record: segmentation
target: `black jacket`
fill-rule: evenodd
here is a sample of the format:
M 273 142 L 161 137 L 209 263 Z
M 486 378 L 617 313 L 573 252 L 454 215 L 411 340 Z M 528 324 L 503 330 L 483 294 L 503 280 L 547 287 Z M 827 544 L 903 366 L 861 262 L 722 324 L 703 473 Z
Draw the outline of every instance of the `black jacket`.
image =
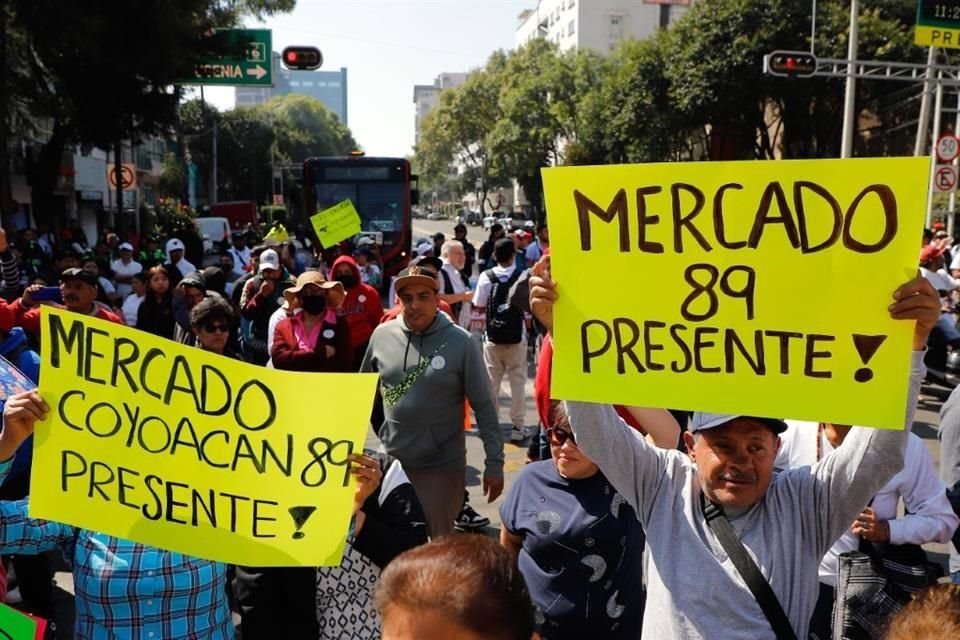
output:
M 427 542 L 426 518 L 413 487 L 398 461 L 384 453 L 366 453 L 379 461 L 383 474 L 380 486 L 365 502 L 362 510 L 365 515 L 364 523 L 353 544 L 354 548 L 382 569 L 400 553 Z

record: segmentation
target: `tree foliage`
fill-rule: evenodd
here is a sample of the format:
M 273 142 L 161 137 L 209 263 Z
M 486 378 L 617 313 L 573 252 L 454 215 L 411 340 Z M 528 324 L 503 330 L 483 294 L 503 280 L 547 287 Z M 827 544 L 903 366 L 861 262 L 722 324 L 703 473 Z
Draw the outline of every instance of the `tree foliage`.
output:
M 3 5 L 10 8 L 6 67 L 11 69 L 10 82 L 17 98 L 5 106 L 5 123 L 50 121 L 50 133 L 42 147 L 32 175 L 34 212 L 39 219 L 48 221 L 54 209 L 52 195 L 64 149 L 68 143 L 110 148 L 121 139 L 139 140 L 144 136 L 173 130 L 180 96 L 176 83 L 192 76 L 194 63 L 204 56 L 235 53 L 224 39 L 205 37 L 212 29 L 237 25 L 242 15 L 264 16 L 292 9 L 296 0 L 70 0 L 11 0 Z
M 415 156 L 429 179 L 436 181 L 451 162 L 464 159 L 475 171 L 519 181 L 536 211 L 540 202 L 539 168 L 555 164 L 588 164 L 723 159 L 831 157 L 839 155 L 844 81 L 830 78 L 780 78 L 763 74 L 762 57 L 775 50 L 809 50 L 812 3 L 793 0 L 710 0 L 695 3 L 675 25 L 643 41 L 627 40 L 607 56 L 585 51 L 560 53 L 551 42 L 537 39 L 508 54 L 499 54 L 464 85 L 442 92 L 440 106 L 425 118 Z M 912 150 L 910 119 L 914 119 L 920 87 L 863 80 L 857 83 L 861 122 L 873 123 L 856 140 L 857 155 L 903 154 Z M 912 43 L 915 6 L 898 0 L 877 0 L 867 3 L 860 16 L 859 59 L 922 62 L 926 52 Z M 820 57 L 846 58 L 850 4 L 845 0 L 818 0 L 815 50 Z
M 180 114 L 182 131 L 192 160 L 197 166 L 201 184 L 197 191 L 204 200 L 209 200 L 208 185 L 212 168 L 213 120 L 218 122 L 218 196 L 220 200 L 252 200 L 262 204 L 271 202 L 274 170 L 283 172 L 287 193 L 293 203 L 298 201 L 293 173 L 288 167 L 297 166 L 309 157 L 345 155 L 357 148 L 357 144 L 348 128 L 317 99 L 303 95 L 292 94 L 273 98 L 264 105 L 237 108 L 221 112 L 208 105 L 205 109 L 197 99 L 181 104 Z M 175 196 L 184 191 L 182 184 L 164 183 L 164 195 Z

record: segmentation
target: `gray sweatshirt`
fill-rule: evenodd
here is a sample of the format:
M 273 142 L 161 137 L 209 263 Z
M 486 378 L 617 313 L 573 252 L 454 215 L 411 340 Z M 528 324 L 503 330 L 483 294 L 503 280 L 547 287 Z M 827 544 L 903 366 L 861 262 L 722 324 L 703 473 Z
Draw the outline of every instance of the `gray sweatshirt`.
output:
M 609 405 L 568 402 L 567 409 L 577 442 L 636 512 L 646 532 L 649 555 L 647 601 L 642 634 L 643 639 L 684 638 L 714 638 L 755 640 L 775 637 L 761 609 L 705 521 L 700 502 L 701 486 L 695 466 L 685 454 L 649 446 L 641 435 L 626 425 Z M 840 449 L 811 467 L 800 467 L 775 475 L 761 502 L 729 520 L 772 587 L 799 638 L 805 638 L 818 593 L 818 569 L 821 558 L 868 503 L 871 497 L 902 467 L 906 432 L 854 427 Z M 924 373 L 921 352 L 913 354 L 905 427 L 912 425 L 916 400 Z
M 504 456 L 503 441 L 480 346 L 466 330 L 452 323 L 446 314 L 438 313 L 432 325 L 423 333 L 414 333 L 407 328 L 402 316 L 378 326 L 372 334 L 361 368 L 362 372 L 379 372 L 385 419 L 379 435 L 387 453 L 397 458 L 408 471 L 464 471 L 466 466 L 466 449 L 464 423 L 466 399 L 475 413 L 485 452 L 485 473 L 492 477 L 502 477 Z
M 953 487 L 955 491 L 960 491 L 960 387 L 956 387 L 950 395 L 948 399 L 941 408 L 939 432 L 940 446 L 940 473 L 941 479 L 949 490 Z M 960 572 L 960 555 L 951 543 L 949 568 L 951 573 Z

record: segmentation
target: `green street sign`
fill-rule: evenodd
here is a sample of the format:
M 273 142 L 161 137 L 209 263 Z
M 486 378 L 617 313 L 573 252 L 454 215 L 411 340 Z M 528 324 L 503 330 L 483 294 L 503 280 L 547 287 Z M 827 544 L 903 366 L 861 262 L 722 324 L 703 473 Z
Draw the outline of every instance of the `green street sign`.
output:
M 915 33 L 915 43 L 919 45 L 946 48 L 960 48 L 960 0 L 918 0 L 918 6 L 917 23 Z
M 271 30 L 261 29 L 230 29 L 217 31 L 217 35 L 225 38 L 226 43 L 233 49 L 244 52 L 240 56 L 228 58 L 214 58 L 201 60 L 195 65 L 193 77 L 185 79 L 179 84 L 196 85 L 264 86 L 272 86 L 272 39 Z

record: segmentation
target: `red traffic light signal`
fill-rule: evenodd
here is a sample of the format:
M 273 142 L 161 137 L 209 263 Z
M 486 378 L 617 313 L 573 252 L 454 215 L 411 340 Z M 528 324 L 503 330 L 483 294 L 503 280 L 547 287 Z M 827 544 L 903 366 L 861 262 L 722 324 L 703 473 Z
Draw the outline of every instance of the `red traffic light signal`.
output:
M 307 46 L 293 46 L 284 48 L 281 58 L 283 63 L 286 68 L 294 70 L 314 70 L 318 68 L 322 65 L 323 59 L 321 52 L 318 48 Z
M 807 52 L 781 51 L 776 51 L 764 57 L 764 71 L 772 75 L 788 77 L 810 77 L 816 73 L 818 66 L 817 57 Z

